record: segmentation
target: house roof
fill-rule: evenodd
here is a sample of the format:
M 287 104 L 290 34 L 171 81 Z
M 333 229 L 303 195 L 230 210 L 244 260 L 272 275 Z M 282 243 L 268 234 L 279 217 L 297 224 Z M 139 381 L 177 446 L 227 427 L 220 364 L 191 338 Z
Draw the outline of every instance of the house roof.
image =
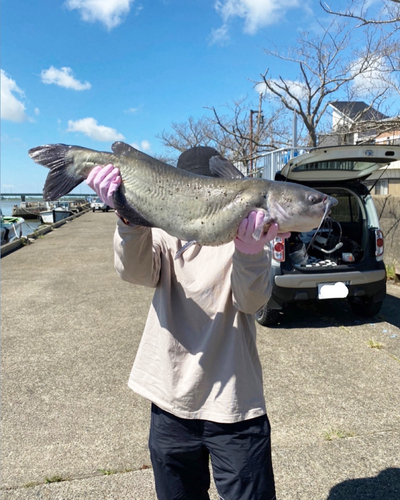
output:
M 336 101 L 328 103 L 343 115 L 349 118 L 353 121 L 360 119 L 360 121 L 379 121 L 387 119 L 388 117 L 382 113 L 366 104 L 365 102 L 361 101 Z

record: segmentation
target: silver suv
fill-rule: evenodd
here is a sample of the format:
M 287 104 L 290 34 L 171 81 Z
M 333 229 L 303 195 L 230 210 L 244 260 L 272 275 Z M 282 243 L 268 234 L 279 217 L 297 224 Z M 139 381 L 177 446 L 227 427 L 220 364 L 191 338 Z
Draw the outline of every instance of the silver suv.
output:
M 293 233 L 287 241 L 276 239 L 271 244 L 273 256 L 271 278 L 273 283 L 271 299 L 256 315 L 257 322 L 265 326 L 276 324 L 288 304 L 306 300 L 347 299 L 352 309 L 359 315 L 370 318 L 379 312 L 386 293 L 386 273 L 383 259 L 384 247 L 383 234 L 380 228 L 378 216 L 371 196 L 363 181 L 376 170 L 400 158 L 400 146 L 361 145 L 317 148 L 290 160 L 276 176 L 276 180 L 295 182 L 315 188 L 337 199 L 339 203 L 333 207 L 331 215 L 320 228 L 307 233 Z

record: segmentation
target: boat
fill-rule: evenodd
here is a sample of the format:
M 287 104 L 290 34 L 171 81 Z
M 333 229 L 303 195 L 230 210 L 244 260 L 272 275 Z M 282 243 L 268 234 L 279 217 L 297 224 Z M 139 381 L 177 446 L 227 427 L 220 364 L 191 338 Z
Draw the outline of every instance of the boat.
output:
M 14 240 L 22 237 L 22 226 L 25 221 L 25 219 L 21 217 L 8 216 L 4 216 L 0 210 L 1 221 L 0 222 L 1 244 L 2 245 L 9 243 Z
M 69 202 L 63 202 L 58 204 L 59 205 L 48 209 L 49 210 L 40 211 L 40 218 L 43 224 L 53 224 L 62 220 L 69 217 L 75 213 L 69 206 Z
M 12 215 L 16 217 L 23 217 L 26 219 L 38 219 L 40 216 L 40 211 L 49 209 L 49 205 L 47 202 L 39 201 L 22 201 L 19 206 L 15 204 L 12 211 Z
M 21 201 L 19 206 L 15 204 L 12 211 L 12 215 L 16 217 L 20 216 L 26 219 L 37 219 L 41 218 L 43 212 L 47 212 L 59 206 L 59 203 L 55 202 L 37 201 Z M 76 199 L 68 202 L 63 202 L 73 213 L 77 213 L 86 209 L 89 208 L 89 203 L 85 200 Z

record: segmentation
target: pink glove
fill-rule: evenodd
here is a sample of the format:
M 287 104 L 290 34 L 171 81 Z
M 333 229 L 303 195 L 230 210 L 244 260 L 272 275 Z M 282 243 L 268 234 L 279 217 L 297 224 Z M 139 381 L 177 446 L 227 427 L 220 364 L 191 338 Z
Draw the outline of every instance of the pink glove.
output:
M 112 208 L 115 208 L 113 198 L 113 194 L 117 189 L 121 183 L 122 180 L 118 168 L 115 168 L 110 164 L 104 167 L 100 166 L 94 166 L 86 180 L 87 184 L 93 189 L 101 200 L 107 205 Z
M 264 212 L 260 210 L 261 211 L 253 211 L 249 213 L 248 217 L 242 220 L 239 226 L 237 235 L 234 241 L 236 249 L 245 254 L 254 255 L 262 251 L 265 245 L 274 239 L 278 234 L 279 228 L 277 223 L 272 223 L 267 233 L 262 233 L 261 237 L 258 241 L 252 236 L 255 230 L 264 224 Z M 281 233 L 280 237 L 285 238 L 291 235 L 289 233 Z

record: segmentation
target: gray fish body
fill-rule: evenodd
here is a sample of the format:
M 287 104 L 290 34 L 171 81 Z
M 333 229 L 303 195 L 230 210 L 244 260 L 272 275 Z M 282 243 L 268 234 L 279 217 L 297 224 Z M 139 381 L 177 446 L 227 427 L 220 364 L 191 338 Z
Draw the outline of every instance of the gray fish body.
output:
M 233 179 L 199 176 L 168 165 L 121 143 L 116 143 L 113 147 L 114 153 L 99 152 L 75 146 L 55 145 L 42 146 L 28 151 L 34 161 L 51 168 L 43 191 L 45 199 L 54 200 L 66 194 L 87 177 L 94 166 L 112 164 L 120 170 L 122 183 L 114 198 L 116 208 L 122 216 L 135 223 L 138 219 L 147 221 L 147 225 L 161 228 L 170 234 L 186 241 L 195 241 L 203 245 L 219 245 L 235 239 L 240 221 L 255 209 L 263 209 L 267 225 L 277 221 L 281 232 L 292 231 L 308 231 L 318 226 L 321 219 L 337 201 L 317 191 L 297 184 L 252 178 Z

